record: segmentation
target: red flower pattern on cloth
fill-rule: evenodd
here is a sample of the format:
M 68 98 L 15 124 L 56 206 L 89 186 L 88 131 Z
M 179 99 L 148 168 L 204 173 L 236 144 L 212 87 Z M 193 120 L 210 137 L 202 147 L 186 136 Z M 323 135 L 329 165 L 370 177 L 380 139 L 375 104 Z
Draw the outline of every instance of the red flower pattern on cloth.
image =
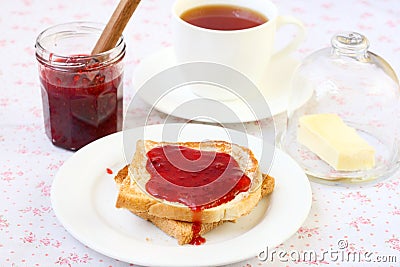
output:
M 35 187 L 41 190 L 40 191 L 42 195 L 42 196 L 46 196 L 46 197 L 50 196 L 51 185 L 45 185 L 47 184 L 43 181 L 42 181 Z
M 2 215 L 0 215 L 0 230 L 2 230 L 8 227 L 9 225 L 9 223 L 6 218 Z
M 390 245 L 388 246 L 392 247 L 391 248 L 400 252 L 400 239 L 394 236 L 392 238 L 386 241 L 384 242 Z
M 392 191 L 396 190 L 400 183 L 400 181 L 398 180 L 392 180 L 385 182 L 381 182 L 375 185 L 378 189 L 379 188 L 383 187 L 389 190 L 394 190 Z
M 360 226 L 362 225 L 366 225 L 371 224 L 371 220 L 368 218 L 366 218 L 361 216 L 357 218 L 350 222 L 349 225 L 353 227 L 358 231 L 360 231 Z
M 314 235 L 318 235 L 319 234 L 318 227 L 311 228 L 301 227 L 300 228 L 297 232 L 298 238 L 300 239 L 304 238 L 311 237 Z
M 93 258 L 90 258 L 88 254 L 82 255 L 84 256 L 79 256 L 79 255 L 75 253 L 71 253 L 71 254 L 65 257 L 59 257 L 55 263 L 57 265 L 64 266 L 62 265 L 71 266 L 75 266 L 72 264 L 85 263 L 90 263 L 92 259 Z
M 27 235 L 22 238 L 21 238 L 24 243 L 34 243 L 36 241 L 36 237 L 34 233 L 30 232 Z
M 362 192 L 357 191 L 356 193 L 352 192 L 344 194 L 343 193 L 343 198 L 346 199 L 351 199 L 357 201 L 359 201 L 361 203 L 370 203 L 371 201 L 371 199 L 365 194 L 360 193 Z
M 390 214 L 395 215 L 400 215 L 400 207 L 399 209 L 396 205 L 396 208 L 395 206 L 392 212 L 390 212 Z
M 297 265 L 300 264 L 304 266 L 321 266 L 330 265 L 330 263 L 328 261 L 324 260 L 300 260 L 293 262 Z

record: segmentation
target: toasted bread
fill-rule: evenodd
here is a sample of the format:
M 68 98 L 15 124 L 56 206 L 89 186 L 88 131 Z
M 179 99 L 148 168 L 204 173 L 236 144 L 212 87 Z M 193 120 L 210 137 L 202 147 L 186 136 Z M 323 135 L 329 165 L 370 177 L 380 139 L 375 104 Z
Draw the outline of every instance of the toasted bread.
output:
M 130 165 L 128 178 L 122 181 L 116 205 L 119 208 L 126 208 L 135 213 L 145 213 L 152 216 L 169 219 L 189 222 L 193 222 L 193 211 L 188 207 L 179 203 L 170 203 L 156 199 L 148 194 L 141 190 L 146 182 L 150 179 L 150 175 L 146 169 L 147 158 L 146 153 L 153 148 L 164 145 L 172 144 L 172 143 L 148 141 L 139 140 L 136 145 L 136 152 Z M 207 142 L 197 142 L 173 143 L 175 145 L 183 146 L 194 149 L 209 150 L 230 154 L 236 160 L 243 171 L 251 180 L 251 187 L 247 192 L 243 192 L 237 195 L 233 200 L 215 207 L 209 208 L 202 210 L 201 219 L 203 223 L 211 223 L 223 220 L 231 221 L 247 214 L 257 205 L 262 196 L 262 187 L 261 189 L 262 175 L 258 167 L 258 163 L 250 149 L 222 141 L 209 141 Z
M 193 236 L 192 225 L 193 223 L 157 217 L 146 212 L 138 212 L 136 207 L 132 209 L 127 208 L 138 216 L 149 221 L 170 236 L 174 237 L 180 245 L 188 244 L 192 240 Z M 263 174 L 263 181 L 261 187 L 261 196 L 263 197 L 268 195 L 274 190 L 275 181 L 273 177 Z M 125 186 L 130 184 L 130 179 L 128 173 L 128 165 L 127 165 L 117 173 L 114 179 L 121 189 Z M 126 201 L 138 201 L 143 204 L 148 203 L 148 199 L 144 200 L 143 198 L 147 199 L 147 195 L 140 192 L 137 187 L 136 189 L 130 191 L 130 198 L 120 198 Z M 221 220 L 221 221 L 210 223 L 203 223 L 199 234 L 202 235 L 210 231 L 216 227 L 226 222 L 227 221 Z M 136 205 L 130 205 L 125 202 L 124 205 L 129 206 L 138 206 Z M 136 202 L 132 202 L 129 204 L 133 204 Z

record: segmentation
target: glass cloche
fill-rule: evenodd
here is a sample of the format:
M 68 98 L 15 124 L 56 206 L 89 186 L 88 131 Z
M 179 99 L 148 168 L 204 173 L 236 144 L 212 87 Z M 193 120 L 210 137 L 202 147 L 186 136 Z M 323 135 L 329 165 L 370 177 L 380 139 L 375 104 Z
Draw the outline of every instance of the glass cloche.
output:
M 394 172 L 399 165 L 399 149 L 400 113 L 399 82 L 394 71 L 386 61 L 377 55 L 368 51 L 369 43 L 366 37 L 358 33 L 352 32 L 345 32 L 334 35 L 331 41 L 332 47 L 325 48 L 317 51 L 306 57 L 293 76 L 291 93 L 288 105 L 288 116 L 286 130 L 282 137 L 281 144 L 282 148 L 297 161 L 311 179 L 325 183 L 344 184 L 384 179 Z

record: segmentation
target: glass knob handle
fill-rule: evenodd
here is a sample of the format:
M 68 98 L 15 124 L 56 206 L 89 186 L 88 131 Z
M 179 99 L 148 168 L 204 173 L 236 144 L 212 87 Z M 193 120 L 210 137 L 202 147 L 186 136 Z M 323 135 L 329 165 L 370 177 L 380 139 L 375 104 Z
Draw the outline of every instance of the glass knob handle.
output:
M 350 56 L 359 59 L 363 58 L 363 59 L 367 58 L 367 51 L 369 47 L 369 42 L 367 38 L 363 35 L 359 33 L 355 32 L 344 32 L 336 34 L 332 37 L 331 42 L 333 49 L 334 53 L 341 55 Z

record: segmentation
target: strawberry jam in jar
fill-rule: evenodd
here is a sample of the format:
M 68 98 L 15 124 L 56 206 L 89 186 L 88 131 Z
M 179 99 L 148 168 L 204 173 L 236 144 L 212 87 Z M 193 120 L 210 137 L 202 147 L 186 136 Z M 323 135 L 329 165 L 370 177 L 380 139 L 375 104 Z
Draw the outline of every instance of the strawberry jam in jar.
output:
M 36 57 L 38 61 L 40 83 L 42 96 L 45 130 L 47 135 L 54 145 L 71 150 L 77 150 L 96 139 L 121 130 L 122 126 L 123 98 L 123 59 L 125 55 L 126 46 L 122 36 L 113 49 L 99 54 L 91 55 L 91 51 L 101 34 L 103 26 L 101 24 L 86 22 L 72 22 L 51 27 L 40 33 L 36 41 Z

